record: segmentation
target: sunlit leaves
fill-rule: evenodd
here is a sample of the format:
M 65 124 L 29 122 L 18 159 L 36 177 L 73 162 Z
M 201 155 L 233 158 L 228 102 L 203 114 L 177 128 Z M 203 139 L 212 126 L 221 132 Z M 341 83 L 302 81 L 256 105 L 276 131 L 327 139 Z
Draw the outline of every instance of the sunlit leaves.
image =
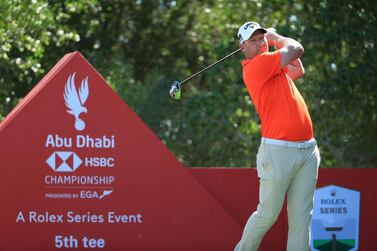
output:
M 305 53 L 302 59 L 306 69 L 306 76 L 296 83 L 309 108 L 322 155 L 322 166 L 376 166 L 377 162 L 377 103 L 377 65 L 376 44 L 377 38 L 376 1 L 363 1 L 339 0 L 325 1 L 307 0 L 303 1 L 273 0 L 229 1 L 225 0 L 187 1 L 93 0 L 37 1 L 9 0 L 0 2 L 0 121 L 17 103 L 64 54 L 76 50 L 81 51 L 107 80 L 111 86 L 141 117 L 186 166 L 255 166 L 255 158 L 260 138 L 260 122 L 242 80 L 240 63 L 242 55 L 236 55 L 183 85 L 183 99 L 180 103 L 169 99 L 168 90 L 174 80 L 180 81 L 238 48 L 236 36 L 239 26 L 248 20 L 256 21 L 266 27 L 275 27 L 279 33 L 295 38 L 303 44 Z

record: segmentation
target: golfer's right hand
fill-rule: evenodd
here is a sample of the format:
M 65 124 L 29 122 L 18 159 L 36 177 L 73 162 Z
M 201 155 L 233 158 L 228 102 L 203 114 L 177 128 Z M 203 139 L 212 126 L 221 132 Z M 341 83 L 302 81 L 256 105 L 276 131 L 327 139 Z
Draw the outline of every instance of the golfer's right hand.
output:
M 278 35 L 275 28 L 270 27 L 270 28 L 265 29 L 267 30 L 266 36 L 269 46 L 275 46 L 276 48 L 275 42 L 278 36 Z

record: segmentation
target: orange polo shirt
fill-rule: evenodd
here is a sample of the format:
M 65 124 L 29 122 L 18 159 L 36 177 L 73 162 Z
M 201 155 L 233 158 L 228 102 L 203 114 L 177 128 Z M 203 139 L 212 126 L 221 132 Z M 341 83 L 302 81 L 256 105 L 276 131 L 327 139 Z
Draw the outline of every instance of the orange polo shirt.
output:
M 258 55 L 251 59 L 246 59 L 242 61 L 243 71 L 243 78 L 253 103 L 261 120 L 261 132 L 263 137 L 274 139 L 293 141 L 299 141 L 308 140 L 314 137 L 312 123 L 307 107 L 304 100 L 293 82 L 287 73 L 288 67 L 281 69 L 280 63 L 281 55 L 279 50 L 274 52 L 269 52 Z

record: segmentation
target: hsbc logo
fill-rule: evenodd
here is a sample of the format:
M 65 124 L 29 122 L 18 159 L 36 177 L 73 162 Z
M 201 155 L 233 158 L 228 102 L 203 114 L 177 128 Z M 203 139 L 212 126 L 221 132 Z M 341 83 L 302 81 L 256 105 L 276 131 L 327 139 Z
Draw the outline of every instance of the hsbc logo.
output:
M 47 164 L 56 172 L 72 172 L 76 171 L 83 161 L 73 152 L 65 151 L 56 151 L 50 155 L 46 161 Z

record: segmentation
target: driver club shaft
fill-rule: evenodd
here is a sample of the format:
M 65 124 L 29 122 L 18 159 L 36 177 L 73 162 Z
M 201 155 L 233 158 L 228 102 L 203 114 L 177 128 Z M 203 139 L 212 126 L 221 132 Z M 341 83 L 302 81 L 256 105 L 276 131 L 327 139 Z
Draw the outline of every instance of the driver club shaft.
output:
M 203 72 L 212 67 L 223 61 L 228 58 L 232 56 L 240 51 L 240 49 L 238 49 L 234 51 L 228 55 L 220 59 L 212 64 L 208 66 L 196 73 L 191 76 L 180 82 L 180 84 L 182 84 L 190 80 Z

